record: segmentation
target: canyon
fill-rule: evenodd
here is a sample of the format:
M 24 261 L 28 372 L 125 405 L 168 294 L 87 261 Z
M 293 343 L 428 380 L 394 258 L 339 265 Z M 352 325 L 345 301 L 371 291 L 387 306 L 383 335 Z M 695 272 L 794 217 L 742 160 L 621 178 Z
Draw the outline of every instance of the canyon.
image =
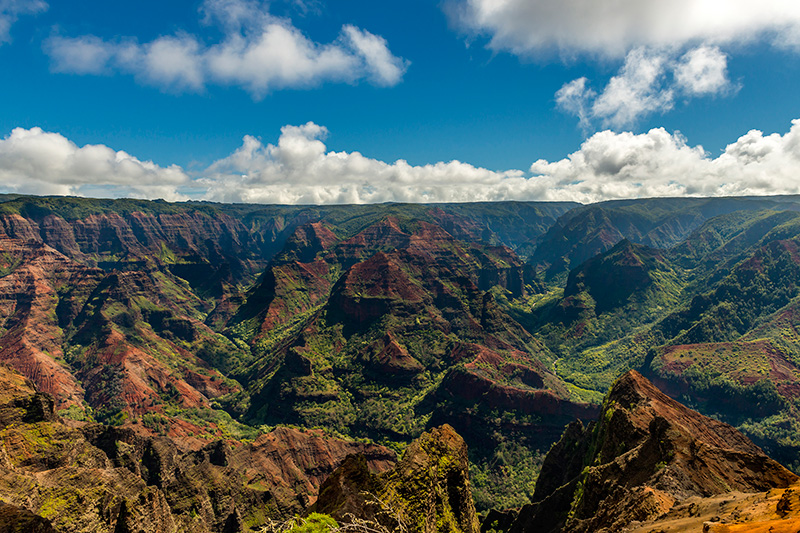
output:
M 566 512 L 548 517 L 552 531 L 611 530 L 668 519 L 686 524 L 714 510 L 718 531 L 735 531 L 735 519 L 719 510 L 724 495 L 756 507 L 756 492 L 791 515 L 794 473 L 800 466 L 798 395 L 800 388 L 800 339 L 795 318 L 800 299 L 800 199 L 795 197 L 648 199 L 592 204 L 518 202 L 475 204 L 328 206 L 270 206 L 21 196 L 0 201 L 0 361 L 3 365 L 3 517 L 58 531 L 240 531 L 310 512 L 318 495 L 336 493 L 324 483 L 335 478 L 345 487 L 351 474 L 384 494 L 401 494 L 419 480 L 411 465 L 454 461 L 458 469 L 440 468 L 412 492 L 431 495 L 427 503 L 397 497 L 391 504 L 422 520 L 418 530 L 477 531 L 479 514 L 515 531 L 539 530 L 536 505 L 547 500 Z M 446 441 L 446 454 L 424 452 L 430 439 Z M 341 519 L 337 506 L 323 499 L 319 511 Z M 681 516 L 680 506 L 694 498 L 698 511 Z M 776 520 L 770 503 L 753 519 Z M 611 423 L 622 440 L 605 442 Z M 366 510 L 365 501 L 348 501 L 345 508 Z M 571 463 L 565 448 L 585 450 Z

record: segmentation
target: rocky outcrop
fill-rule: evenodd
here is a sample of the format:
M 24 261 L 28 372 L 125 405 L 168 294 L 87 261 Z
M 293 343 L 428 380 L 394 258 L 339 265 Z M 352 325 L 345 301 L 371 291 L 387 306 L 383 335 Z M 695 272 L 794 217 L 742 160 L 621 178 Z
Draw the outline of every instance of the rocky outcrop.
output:
M 440 532 L 455 532 L 474 533 L 478 531 L 478 522 L 470 490 L 469 465 L 466 442 L 448 425 L 443 425 L 424 434 L 409 445 L 402 459 L 394 469 L 385 475 L 387 488 L 382 496 L 388 505 L 398 507 L 405 515 L 411 530 L 427 533 Z
M 31 512 L 26 509 L 0 502 L 0 531 L 7 533 L 57 533 L 49 521 Z
M 424 367 L 415 358 L 410 355 L 405 347 L 401 345 L 392 333 L 388 332 L 385 336 L 371 344 L 368 352 L 363 355 L 365 365 L 372 371 L 377 379 L 384 379 L 390 381 L 397 379 L 410 378 L 424 371 Z
M 301 512 L 315 500 L 319 486 L 349 455 L 360 454 L 370 469 L 380 473 L 394 465 L 394 454 L 383 447 L 331 438 L 319 431 L 278 428 L 249 443 L 217 440 L 195 451 L 181 451 L 170 438 L 146 437 L 129 428 L 117 428 L 95 424 L 67 424 L 54 414 L 52 397 L 35 391 L 31 382 L 6 367 L 0 367 L 0 530 L 35 531 L 131 532 L 135 531 L 225 533 L 263 525 L 268 518 L 284 519 Z
M 332 252 L 334 257 L 329 260 L 340 264 L 347 268 L 370 257 L 377 251 L 385 251 L 408 246 L 410 235 L 401 228 L 398 219 L 394 217 L 387 217 L 370 225 L 350 238 L 338 244 Z
M 380 252 L 366 261 L 353 265 L 333 288 L 329 304 L 332 309 L 338 310 L 349 323 L 362 327 L 390 312 L 407 316 L 419 311 L 426 296 L 424 290 L 415 283 L 404 270 L 400 261 L 396 257 Z
M 479 525 L 470 490 L 469 466 L 466 443 L 450 426 L 445 425 L 428 431 L 409 445 L 399 463 L 391 470 L 378 476 L 369 471 L 363 458 L 351 457 L 323 483 L 314 510 L 331 515 L 340 520 L 348 520 L 348 512 L 359 518 L 376 520 L 393 529 L 400 521 L 408 531 L 422 533 L 478 533 Z
M 545 459 L 532 504 L 523 508 L 510 531 L 568 531 L 573 532 L 620 531 L 633 522 L 649 521 L 667 513 L 692 497 L 700 498 L 734 492 L 754 492 L 787 487 L 799 480 L 795 475 L 767 456 L 755 445 L 731 426 L 703 416 L 666 396 L 635 371 L 630 371 L 616 382 L 606 399 L 599 421 L 585 428 L 579 423 L 571 426 Z
M 282 261 L 294 260 L 303 263 L 308 263 L 313 261 L 317 254 L 328 249 L 339 240 L 332 230 L 320 222 L 314 222 L 299 226 L 287 241 L 281 253 Z
M 649 533 L 654 531 L 673 532 L 732 533 L 795 533 L 800 530 L 800 514 L 798 510 L 800 483 L 785 489 L 772 489 L 768 491 L 752 493 L 733 492 L 709 497 L 693 497 L 675 506 L 667 513 L 655 519 L 631 524 L 624 532 L 629 533 Z
M 532 265 L 527 264 L 521 266 L 517 265 L 507 266 L 501 265 L 481 268 L 478 285 L 481 290 L 488 290 L 495 286 L 501 287 L 509 291 L 513 298 L 523 297 L 527 294 L 536 294 L 546 292 L 546 286 L 539 280 L 535 270 Z

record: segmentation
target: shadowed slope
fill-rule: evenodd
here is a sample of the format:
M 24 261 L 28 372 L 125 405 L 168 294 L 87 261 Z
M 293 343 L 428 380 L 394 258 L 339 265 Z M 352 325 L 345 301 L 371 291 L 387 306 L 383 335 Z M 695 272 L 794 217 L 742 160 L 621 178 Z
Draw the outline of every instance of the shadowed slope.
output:
M 666 396 L 638 373 L 631 370 L 617 381 L 607 396 L 599 421 L 585 429 L 578 425 L 572 426 L 546 457 L 534 498 L 537 502 L 522 509 L 512 531 L 599 531 L 606 527 L 610 531 L 619 531 L 633 521 L 653 520 L 692 496 L 706 497 L 735 491 L 752 492 L 784 487 L 799 481 L 796 476 L 768 457 L 755 445 L 731 426 L 703 416 Z M 583 458 L 575 461 L 575 451 Z M 560 487 L 553 479 L 565 482 Z

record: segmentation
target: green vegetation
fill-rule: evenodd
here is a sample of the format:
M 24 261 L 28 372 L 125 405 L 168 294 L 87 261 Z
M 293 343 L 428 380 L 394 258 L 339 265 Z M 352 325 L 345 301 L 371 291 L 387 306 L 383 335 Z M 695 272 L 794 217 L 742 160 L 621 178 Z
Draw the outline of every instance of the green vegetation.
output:
M 545 296 L 502 302 L 513 317 L 533 332 L 559 357 L 554 369 L 580 397 L 594 402 L 621 373 L 633 367 L 672 384 L 684 403 L 734 424 L 785 463 L 795 463 L 799 449 L 789 433 L 800 416 L 790 391 L 800 375 L 800 336 L 794 326 L 800 304 L 800 262 L 797 251 L 800 240 L 800 216 L 795 212 L 770 210 L 764 211 L 736 211 L 711 219 L 675 247 L 659 253 L 624 242 L 570 271 L 563 294 L 556 286 Z M 585 214 L 575 214 L 564 228 L 575 228 L 575 235 L 591 235 L 589 228 L 611 224 L 623 211 L 638 210 L 647 202 L 613 213 L 604 208 L 588 207 Z M 657 220 L 664 215 L 657 210 L 646 217 Z M 569 242 L 576 243 L 565 230 L 559 232 Z
M 68 221 L 82 220 L 92 215 L 114 214 L 124 216 L 137 212 L 156 215 L 163 214 L 178 214 L 192 211 L 213 214 L 219 212 L 210 204 L 193 203 L 187 204 L 181 204 L 169 203 L 162 200 L 153 201 L 129 199 L 96 199 L 73 197 L 43 197 L 21 196 L 20 197 L 0 203 L 0 214 L 15 214 L 36 220 L 40 220 L 49 215 L 56 215 Z
M 3 252 L 0 255 L 0 277 L 6 276 L 14 271 L 22 262 L 22 257 L 16 257 L 7 253 Z
M 658 378 L 688 404 L 736 425 L 786 463 L 800 465 L 797 435 L 800 414 L 795 391 L 800 369 L 800 214 L 784 209 L 797 199 L 651 199 L 582 206 L 566 203 L 326 206 L 267 206 L 10 196 L 0 198 L 0 215 L 19 215 L 39 224 L 53 214 L 76 227 L 92 216 L 120 215 L 91 241 L 86 232 L 50 242 L 70 258 L 104 269 L 53 274 L 51 303 L 41 304 L 65 357 L 58 360 L 85 390 L 86 405 L 61 410 L 62 417 L 116 425 L 139 424 L 154 434 L 169 435 L 177 422 L 194 438 L 256 439 L 262 425 L 293 424 L 378 442 L 399 450 L 431 426 L 452 421 L 469 439 L 474 493 L 479 508 L 522 505 L 530 495 L 546 449 L 572 415 L 561 415 L 561 402 L 599 402 L 616 377 L 632 367 Z M 14 327 L 25 322 L 28 301 L 20 297 L 0 324 L 1 338 L 10 339 Z M 135 224 L 137 213 L 180 222 L 151 234 Z M 0 252 L 0 278 L 24 265 L 24 256 Z M 545 415 L 530 407 L 544 390 L 552 394 L 553 413 Z M 321 221 L 321 242 L 297 227 Z
M 322 533 L 335 530 L 339 527 L 336 521 L 329 516 L 318 513 L 311 513 L 305 520 L 301 521 L 290 529 L 288 533 Z
M 547 450 L 533 448 L 512 438 L 497 435 L 501 443 L 489 458 L 477 453 L 471 454 L 470 479 L 475 506 L 478 510 L 515 508 L 527 503 L 533 495 L 536 482 Z

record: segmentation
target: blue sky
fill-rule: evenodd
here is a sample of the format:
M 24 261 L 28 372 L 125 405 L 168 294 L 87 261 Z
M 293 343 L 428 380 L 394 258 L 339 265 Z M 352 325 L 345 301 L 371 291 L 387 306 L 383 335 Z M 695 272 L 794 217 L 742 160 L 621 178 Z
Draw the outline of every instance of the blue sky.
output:
M 30 193 L 295 203 L 504 200 L 594 200 L 641 196 L 800 193 L 800 126 L 791 122 L 800 117 L 800 5 L 792 0 L 741 1 L 679 0 L 667 3 L 657 0 L 458 0 L 432 1 L 289 0 L 119 1 L 0 0 L 0 67 L 5 74 L 0 91 L 0 190 Z

